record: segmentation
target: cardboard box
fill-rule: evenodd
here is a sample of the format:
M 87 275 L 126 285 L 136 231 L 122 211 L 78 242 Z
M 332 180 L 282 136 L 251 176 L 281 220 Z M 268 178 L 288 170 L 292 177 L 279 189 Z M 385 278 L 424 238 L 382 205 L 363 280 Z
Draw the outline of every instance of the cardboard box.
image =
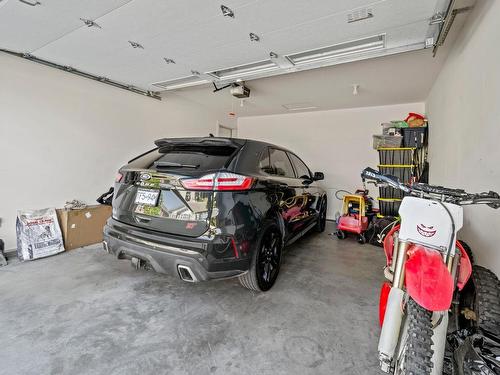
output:
M 77 209 L 73 210 L 59 209 L 56 210 L 65 245 L 65 249 L 69 250 L 101 242 L 103 239 L 103 228 L 108 218 L 111 216 L 112 210 L 111 206 L 103 205 L 97 205 L 93 206 L 88 206 L 84 209 Z

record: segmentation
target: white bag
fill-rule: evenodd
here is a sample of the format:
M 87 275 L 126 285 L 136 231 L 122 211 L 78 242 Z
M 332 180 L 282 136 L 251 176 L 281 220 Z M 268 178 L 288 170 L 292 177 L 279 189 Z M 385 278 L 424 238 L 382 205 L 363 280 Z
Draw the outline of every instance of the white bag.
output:
M 16 224 L 17 242 L 17 255 L 20 260 L 31 260 L 56 254 L 64 251 L 63 239 L 54 207 L 45 209 L 28 211 L 18 211 Z

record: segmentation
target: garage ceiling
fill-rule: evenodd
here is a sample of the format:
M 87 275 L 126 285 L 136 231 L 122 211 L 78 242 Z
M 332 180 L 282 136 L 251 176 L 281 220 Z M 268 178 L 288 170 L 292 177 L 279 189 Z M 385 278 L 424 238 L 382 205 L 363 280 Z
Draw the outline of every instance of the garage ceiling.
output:
M 104 0 L 0 0 L 0 49 L 31 54 L 35 57 L 148 90 L 157 91 L 162 90 L 156 83 L 193 76 L 194 81 L 234 81 L 238 76 L 219 80 L 209 73 L 232 67 L 263 61 L 269 61 L 279 67 L 243 77 L 247 79 L 334 64 L 351 60 L 379 56 L 423 48 L 426 38 L 436 36 L 438 26 L 429 24 L 432 15 L 446 10 L 449 0 L 317 0 L 313 1 L 293 0 Z M 293 65 L 285 56 L 339 44 L 334 51 L 336 57 L 316 63 Z M 383 46 L 377 45 L 369 51 L 358 52 L 366 47 L 367 38 L 382 39 Z M 221 5 L 228 7 L 235 17 L 223 16 Z M 356 52 L 350 53 L 344 43 L 353 41 Z M 250 33 L 254 33 L 259 41 L 250 41 Z M 354 17 L 366 18 L 355 22 L 347 22 Z
M 454 40 L 458 29 L 455 29 L 448 39 L 449 43 L 442 48 L 435 59 L 430 50 L 413 51 L 392 56 L 387 56 L 290 74 L 253 80 L 245 84 L 252 90 L 249 99 L 240 100 L 234 97 L 226 90 L 215 93 L 209 88 L 201 86 L 176 90 L 175 95 L 194 102 L 216 113 L 221 122 L 226 125 L 235 125 L 235 120 L 239 117 L 280 114 L 310 111 L 356 108 L 419 102 L 425 101 L 431 89 Z M 353 94 L 353 85 L 357 85 L 357 95 Z M 167 98 L 174 93 L 167 92 L 162 94 Z

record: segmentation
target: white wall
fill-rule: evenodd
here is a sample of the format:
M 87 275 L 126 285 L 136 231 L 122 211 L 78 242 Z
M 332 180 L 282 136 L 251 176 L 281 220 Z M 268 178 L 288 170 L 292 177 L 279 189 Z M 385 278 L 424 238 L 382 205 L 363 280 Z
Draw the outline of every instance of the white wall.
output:
M 464 27 L 460 33 L 431 91 L 426 104 L 430 125 L 430 178 L 432 183 L 460 187 L 470 191 L 500 190 L 500 50 L 497 45 L 500 38 L 500 2 L 493 0 L 478 0 Z M 492 269 L 500 276 L 500 210 L 494 210 L 485 206 L 478 206 L 465 208 L 465 224 L 460 236 L 470 243 L 480 263 Z
M 406 104 L 338 110 L 307 112 L 279 115 L 244 117 L 238 119 L 238 136 L 242 138 L 250 138 L 263 140 L 283 146 L 292 150 L 300 156 L 313 171 L 321 171 L 325 173 L 325 180 L 322 185 L 329 191 L 329 208 L 328 217 L 333 219 L 335 212 L 340 208 L 340 201 L 336 200 L 334 194 L 336 190 L 341 189 L 353 191 L 362 186 L 360 175 L 361 170 L 367 166 L 377 167 L 378 161 L 378 154 L 372 147 L 372 135 L 381 133 L 380 123 L 392 120 L 404 119 L 409 112 L 424 113 L 424 103 L 411 103 Z M 376 189 L 371 185 L 371 193 L 377 195 Z
M 159 137 L 205 135 L 216 130 L 217 117 L 206 109 L 172 94 L 161 102 L 21 59 L 0 53 L 0 216 L 1 220 L 0 235 L 6 242 L 6 249 L 15 248 L 15 219 L 17 210 L 63 206 L 66 200 L 79 199 L 92 204 L 98 196 L 112 185 L 117 169 L 132 157 L 154 147 L 153 141 Z

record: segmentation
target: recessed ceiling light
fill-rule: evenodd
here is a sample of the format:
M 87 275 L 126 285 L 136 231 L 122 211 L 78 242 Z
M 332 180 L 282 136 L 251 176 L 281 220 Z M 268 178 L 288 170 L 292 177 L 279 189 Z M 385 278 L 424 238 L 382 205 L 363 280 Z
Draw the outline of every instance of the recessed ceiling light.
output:
M 282 107 L 283 107 L 289 111 L 295 111 L 306 110 L 317 109 L 318 107 L 313 104 L 309 102 L 304 102 L 300 103 L 291 103 L 282 105 Z

